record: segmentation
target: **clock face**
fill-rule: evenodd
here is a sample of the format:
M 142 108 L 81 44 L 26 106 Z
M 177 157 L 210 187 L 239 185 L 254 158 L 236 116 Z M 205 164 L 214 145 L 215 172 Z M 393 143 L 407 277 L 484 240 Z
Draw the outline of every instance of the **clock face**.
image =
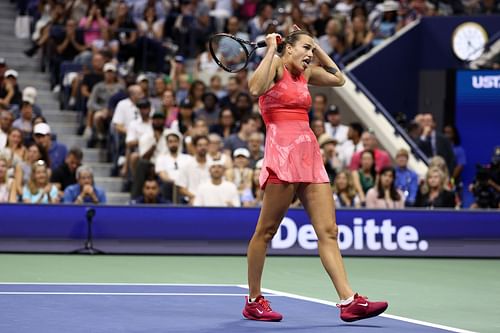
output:
M 483 27 L 476 23 L 472 22 L 467 22 L 459 25 L 454 31 L 452 41 L 453 50 L 456 56 L 461 60 L 472 61 L 478 59 L 484 51 L 484 47 L 488 40 L 487 34 Z

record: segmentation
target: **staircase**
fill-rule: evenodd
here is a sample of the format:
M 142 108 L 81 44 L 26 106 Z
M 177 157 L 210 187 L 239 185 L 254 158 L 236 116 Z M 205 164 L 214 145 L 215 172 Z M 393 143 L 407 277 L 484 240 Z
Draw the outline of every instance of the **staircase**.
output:
M 49 74 L 40 72 L 40 61 L 38 57 L 30 58 L 26 57 L 22 51 L 29 47 L 30 41 L 17 39 L 14 34 L 15 19 L 17 14 L 15 5 L 5 0 L 1 0 L 0 5 L 0 57 L 4 57 L 9 68 L 15 69 L 19 73 L 18 82 L 21 89 L 27 86 L 32 86 L 36 88 L 38 93 L 36 103 L 41 107 L 43 116 L 47 119 L 53 133 L 57 133 L 57 140 L 66 145 L 69 149 L 76 146 L 81 148 L 84 154 L 83 163 L 93 168 L 96 185 L 106 190 L 108 204 L 126 204 L 129 200 L 129 193 L 121 192 L 122 186 L 122 179 L 117 177 L 110 177 L 112 164 L 107 162 L 105 150 L 98 148 L 86 148 L 86 143 L 82 136 L 77 135 L 77 112 L 69 110 L 60 110 L 57 96 L 52 93 L 50 87 Z

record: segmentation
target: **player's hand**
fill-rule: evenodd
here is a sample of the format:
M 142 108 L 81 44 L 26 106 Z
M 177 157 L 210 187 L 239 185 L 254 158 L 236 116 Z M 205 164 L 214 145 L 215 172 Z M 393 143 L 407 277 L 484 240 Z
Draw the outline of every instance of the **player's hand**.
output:
M 279 40 L 281 43 L 282 38 L 280 34 L 275 33 L 271 33 L 271 34 L 266 35 L 265 41 L 268 48 L 272 48 L 277 49 L 278 43 Z

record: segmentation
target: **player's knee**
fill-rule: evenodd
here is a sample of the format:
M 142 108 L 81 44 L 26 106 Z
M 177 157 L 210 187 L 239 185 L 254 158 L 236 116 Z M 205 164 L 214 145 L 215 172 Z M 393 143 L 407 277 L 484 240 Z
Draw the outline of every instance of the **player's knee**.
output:
M 256 232 L 260 238 L 261 238 L 267 243 L 271 241 L 276 233 L 279 227 L 279 223 L 277 226 L 270 226 L 259 228 L 260 229 Z
M 331 223 L 331 224 L 324 228 L 322 233 L 319 235 L 318 236 L 319 239 L 323 238 L 328 239 L 332 239 L 336 241 L 338 236 L 338 228 L 337 224 L 333 223 Z

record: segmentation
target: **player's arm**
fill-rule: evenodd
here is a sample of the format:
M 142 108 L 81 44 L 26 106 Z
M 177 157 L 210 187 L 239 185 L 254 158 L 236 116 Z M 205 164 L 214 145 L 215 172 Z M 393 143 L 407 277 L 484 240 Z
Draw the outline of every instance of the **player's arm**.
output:
M 314 49 L 314 54 L 317 58 L 319 62 L 320 66 L 311 66 L 307 72 L 306 70 L 306 77 L 308 77 L 308 83 L 312 85 L 321 86 L 342 86 L 345 82 L 344 76 L 338 67 L 335 63 L 330 57 L 319 45 L 320 44 L 315 43 Z
M 258 97 L 267 91 L 273 84 L 277 74 L 277 70 L 281 62 L 281 58 L 275 54 L 277 49 L 277 37 L 280 34 L 273 33 L 266 36 L 266 40 L 267 48 L 266 53 L 263 59 L 251 77 L 249 81 L 249 90 L 250 94 L 254 97 Z

